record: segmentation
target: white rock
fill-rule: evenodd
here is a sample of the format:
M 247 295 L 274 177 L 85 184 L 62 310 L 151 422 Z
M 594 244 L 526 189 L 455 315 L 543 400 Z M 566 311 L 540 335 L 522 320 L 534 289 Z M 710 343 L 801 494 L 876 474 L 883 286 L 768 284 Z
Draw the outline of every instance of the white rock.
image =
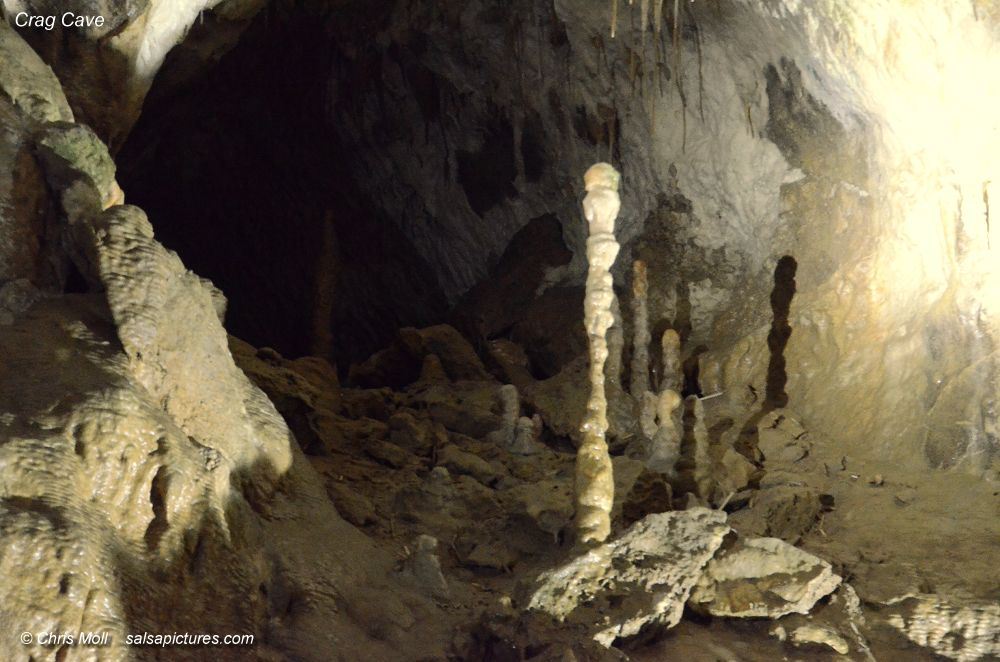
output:
M 701 508 L 691 510 L 652 514 L 637 522 L 619 538 L 599 546 L 539 577 L 540 585 L 530 599 L 529 608 L 546 612 L 561 620 L 587 625 L 599 643 L 609 647 L 616 638 L 635 635 L 645 626 L 655 624 L 672 627 L 680 621 L 685 603 L 703 570 L 729 530 L 724 512 Z
M 837 633 L 830 629 L 825 627 L 810 624 L 801 626 L 795 629 L 791 635 L 791 641 L 796 644 L 816 644 L 828 646 L 841 655 L 847 655 L 850 651 L 850 647 L 847 641 Z
M 739 541 L 708 564 L 691 596 L 691 605 L 714 616 L 778 618 L 791 613 L 808 613 L 818 600 L 835 590 L 842 578 L 834 573 L 829 563 L 776 538 L 754 538 Z

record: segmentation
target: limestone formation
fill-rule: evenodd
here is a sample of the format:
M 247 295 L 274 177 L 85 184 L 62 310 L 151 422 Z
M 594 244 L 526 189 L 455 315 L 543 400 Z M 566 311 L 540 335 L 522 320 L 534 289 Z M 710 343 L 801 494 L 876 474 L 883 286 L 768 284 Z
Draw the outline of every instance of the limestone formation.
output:
M 4 62 L 7 66 L 0 67 L 0 89 L 16 108 L 37 122 L 73 121 L 73 115 L 60 83 L 48 65 L 23 41 L 6 21 L 0 21 L 0 62 Z
M 651 338 L 649 327 L 649 320 L 647 300 L 648 284 L 645 261 L 637 260 L 633 264 L 632 293 L 633 337 L 633 351 L 632 355 L 630 392 L 634 398 L 639 399 L 650 389 L 649 380 L 649 346 Z
M 657 427 L 651 442 L 650 452 L 645 464 L 649 469 L 670 476 L 674 475 L 676 463 L 680 457 L 681 445 L 681 436 L 674 421 L 674 412 L 680 403 L 680 396 L 673 390 L 664 390 L 657 399 Z
M 609 386 L 621 387 L 622 358 L 625 344 L 622 315 L 618 298 L 615 294 L 611 304 L 611 310 L 614 321 L 607 333 L 608 356 L 605 366 L 605 377 Z
M 709 562 L 689 600 L 694 607 L 715 616 L 776 618 L 793 613 L 805 614 L 809 612 L 818 600 L 834 591 L 841 584 L 841 577 L 834 573 L 829 563 L 775 538 L 740 539 L 732 548 L 723 551 Z
M 620 248 L 614 237 L 614 224 L 620 208 L 618 189 L 620 174 L 606 162 L 591 166 L 584 177 L 587 194 L 583 202 L 584 213 L 589 225 L 587 252 L 589 267 L 584 308 L 584 321 L 589 343 L 591 391 L 584 420 L 581 426 L 582 441 L 578 449 L 576 472 L 576 498 L 578 538 L 585 543 L 602 542 L 610 534 L 610 513 L 613 502 L 613 472 L 605 435 L 608 428 L 604 370 L 608 352 L 606 334 L 614 321 L 611 306 L 614 296 L 612 275 L 609 271 Z
M 829 628 L 817 625 L 808 624 L 800 626 L 793 630 L 789 640 L 798 645 L 811 644 L 829 647 L 841 655 L 847 655 L 850 651 L 850 647 L 847 641 L 841 635 Z
M 562 621 L 584 625 L 596 641 L 609 647 L 617 638 L 627 638 L 654 624 L 670 628 L 679 622 L 687 599 L 705 567 L 729 530 L 723 512 L 697 508 L 691 510 L 650 515 L 636 523 L 619 538 L 594 548 L 566 563 L 539 576 L 540 585 L 531 596 L 528 608 L 548 613 Z
M 659 397 L 654 392 L 646 391 L 642 396 L 640 403 L 640 430 L 646 438 L 651 439 L 655 434 L 658 428 L 657 417 L 657 413 L 659 402 Z
M 5 0 L 0 21 L 0 625 L 0 659 L 438 660 L 805 659 L 1000 659 L 995 507 L 1000 476 L 1000 232 L 994 207 L 1000 196 L 1000 86 L 986 84 L 1000 67 L 1000 4 L 988 0 L 674 3 L 660 1 L 524 3 L 405 1 L 366 16 L 366 2 L 276 2 L 243 32 L 265 0 Z M 126 647 L 123 637 L 143 631 L 253 635 L 254 646 Z M 629 163 L 625 214 L 614 167 L 599 163 L 584 176 L 586 228 L 573 216 L 564 173 L 599 158 Z M 105 26 L 49 30 L 12 25 L 18 12 L 101 14 Z M 106 646 L 43 644 L 16 635 L 108 633 Z M 660 630 L 698 612 L 710 615 L 664 636 Z M 615 296 L 614 278 L 631 289 L 627 303 Z
M 514 443 L 509 449 L 511 453 L 522 455 L 531 455 L 541 452 L 545 447 L 539 442 L 543 429 L 543 423 L 541 418 L 537 413 L 530 418 L 521 416 L 518 420 L 515 435 Z
M 959 606 L 948 598 L 932 594 L 921 594 L 892 601 L 893 612 L 889 617 L 889 623 L 917 644 L 927 647 L 945 657 L 963 662 L 1000 657 L 1000 641 L 996 635 L 1000 630 L 1000 606 L 994 602 L 985 603 L 976 601 Z
M 704 499 L 710 498 L 714 492 L 714 484 L 713 465 L 703 403 L 697 395 L 689 395 L 685 400 L 685 417 L 689 419 L 693 444 L 693 478 L 698 490 L 698 496 Z
M 518 432 L 518 420 L 520 416 L 520 399 L 517 388 L 511 384 L 504 384 L 498 391 L 501 409 L 501 424 L 499 428 L 490 434 L 490 439 L 499 446 L 507 449 L 512 448 L 516 440 Z
M 85 126 L 68 122 L 54 122 L 47 125 L 36 139 L 36 147 L 45 167 L 46 176 L 55 190 L 68 189 L 74 178 L 84 176 L 91 180 L 99 192 L 103 209 L 124 203 L 124 196 L 115 178 L 116 168 L 106 147 L 92 130 Z
M 405 563 L 403 573 L 419 586 L 435 597 L 445 599 L 449 597 L 449 586 L 442 572 L 440 561 L 436 553 L 439 541 L 432 536 L 419 534 L 413 542 L 413 548 Z
M 675 329 L 666 329 L 661 338 L 661 346 L 662 366 L 660 390 L 671 390 L 680 393 L 683 385 L 683 374 L 680 353 L 680 337 Z
M 449 381 L 441 361 L 436 354 L 430 353 L 424 356 L 420 374 L 419 381 L 425 383 L 439 383 Z

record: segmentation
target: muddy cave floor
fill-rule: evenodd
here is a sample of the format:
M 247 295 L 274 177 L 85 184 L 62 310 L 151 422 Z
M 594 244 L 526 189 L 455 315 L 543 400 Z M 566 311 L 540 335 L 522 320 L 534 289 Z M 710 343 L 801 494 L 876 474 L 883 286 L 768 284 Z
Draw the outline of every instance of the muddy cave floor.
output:
M 497 392 L 506 375 L 492 375 L 457 333 L 436 334 L 441 357 L 424 355 L 421 376 L 404 387 L 342 388 L 324 362 L 311 358 L 288 360 L 269 348 L 258 349 L 233 337 L 230 346 L 238 365 L 268 394 L 285 417 L 341 516 L 398 559 L 397 570 L 434 599 L 442 613 L 441 632 L 451 632 L 453 650 L 466 659 L 477 659 L 788 660 L 924 660 L 947 659 L 909 641 L 898 629 L 919 596 L 948 595 L 953 604 L 995 605 L 999 601 L 995 550 L 1000 537 L 1000 487 L 953 472 L 913 473 L 873 456 L 843 455 L 830 431 L 805 430 L 790 407 L 763 416 L 753 439 L 763 456 L 762 467 L 723 505 L 737 534 L 778 537 L 828 561 L 860 597 L 863 620 L 851 619 L 843 587 L 819 603 L 808 616 L 792 615 L 777 620 L 712 618 L 687 611 L 679 626 L 617 643 L 607 657 L 563 657 L 561 645 L 580 635 L 549 624 L 531 624 L 520 607 L 538 573 L 570 557 L 574 447 L 547 424 L 531 454 L 512 454 L 490 437 L 501 423 Z M 620 443 L 615 460 L 616 491 L 612 538 L 648 513 L 684 508 L 688 501 L 662 479 L 623 455 Z M 704 400 L 706 427 L 712 432 L 713 453 L 718 460 L 724 452 L 718 432 L 747 419 L 747 409 L 719 397 Z M 523 410 L 554 413 L 553 401 L 569 392 L 557 377 L 528 385 L 520 373 Z M 422 534 L 434 537 L 445 585 L 407 567 Z M 846 657 L 819 643 L 794 644 L 784 636 L 803 624 L 813 624 L 837 634 L 851 646 Z M 947 646 L 963 659 L 962 634 Z M 383 376 L 395 366 L 374 366 Z

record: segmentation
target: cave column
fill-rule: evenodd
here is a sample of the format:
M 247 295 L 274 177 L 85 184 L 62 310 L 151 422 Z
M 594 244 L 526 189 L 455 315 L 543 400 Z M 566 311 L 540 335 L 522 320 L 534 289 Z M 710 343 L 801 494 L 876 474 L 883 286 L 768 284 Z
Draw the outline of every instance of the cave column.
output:
M 587 194 L 583 202 L 585 217 L 589 225 L 587 252 L 589 266 L 584 307 L 584 320 L 589 346 L 591 391 L 581 428 L 582 441 L 577 453 L 575 496 L 578 541 L 586 544 L 603 542 L 610 534 L 610 514 L 614 497 L 613 471 L 605 436 L 608 427 L 604 369 L 609 354 L 607 332 L 615 320 L 611 309 L 614 296 L 612 276 L 610 270 L 620 248 L 614 237 L 614 224 L 621 206 L 618 191 L 620 174 L 608 163 L 599 163 L 589 168 L 584 177 Z

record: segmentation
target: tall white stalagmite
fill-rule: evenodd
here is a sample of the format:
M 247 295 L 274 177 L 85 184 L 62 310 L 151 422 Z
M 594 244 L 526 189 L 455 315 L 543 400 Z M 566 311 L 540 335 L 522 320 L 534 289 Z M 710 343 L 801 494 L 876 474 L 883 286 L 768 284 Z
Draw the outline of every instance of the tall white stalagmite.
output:
M 633 279 L 632 283 L 633 295 L 632 301 L 633 321 L 633 351 L 631 365 L 631 372 L 630 391 L 633 397 L 639 399 L 650 389 L 649 378 L 649 346 L 651 339 L 648 321 L 648 308 L 647 301 L 648 285 L 646 264 L 641 260 L 635 260 L 633 264 Z
M 585 217 L 589 225 L 587 252 L 589 266 L 584 307 L 584 318 L 589 344 L 591 392 L 581 429 L 582 441 L 577 454 L 575 496 L 578 540 L 584 543 L 604 542 L 610 532 L 610 515 L 614 495 L 613 470 L 605 437 L 608 426 L 604 378 L 604 369 L 608 354 L 607 332 L 614 322 L 611 306 L 614 298 L 613 281 L 610 270 L 620 248 L 614 237 L 614 226 L 620 207 L 619 187 L 620 175 L 609 163 L 598 163 L 588 169 L 584 177 L 587 194 L 583 202 Z

